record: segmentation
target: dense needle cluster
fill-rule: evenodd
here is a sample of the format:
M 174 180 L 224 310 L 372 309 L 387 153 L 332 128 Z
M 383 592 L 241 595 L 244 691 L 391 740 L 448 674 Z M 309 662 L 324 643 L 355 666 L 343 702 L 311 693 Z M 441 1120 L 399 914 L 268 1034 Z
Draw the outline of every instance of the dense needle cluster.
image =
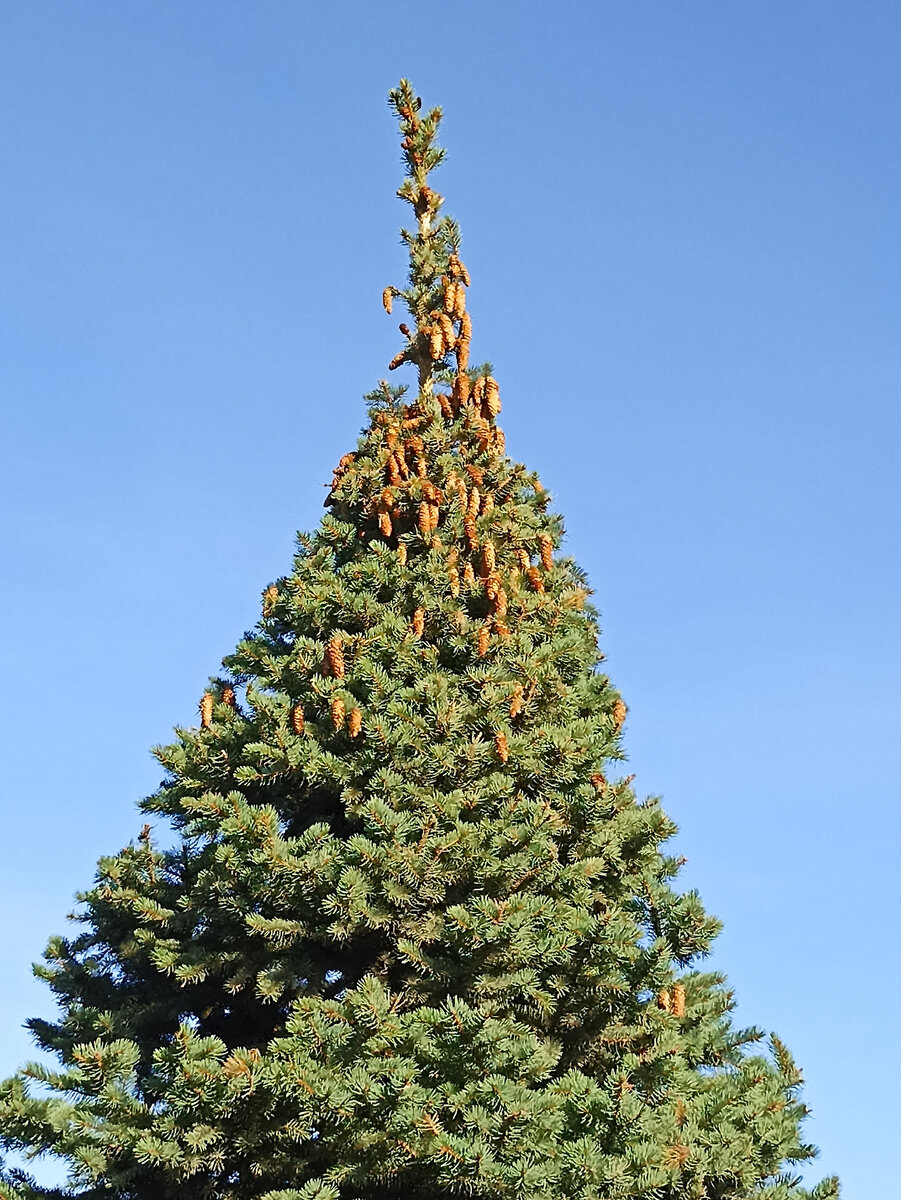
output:
M 779 1040 L 753 1052 L 761 1033 L 731 1027 L 732 998 L 721 977 L 697 968 L 718 927 L 695 895 L 671 887 L 680 863 L 660 849 L 675 829 L 656 801 L 637 802 L 630 779 L 614 779 L 627 707 L 602 670 L 596 619 L 582 572 L 558 552 L 562 529 L 536 476 L 505 456 L 499 387 L 488 366 L 470 366 L 469 274 L 460 256 L 459 233 L 428 180 L 443 155 L 436 142 L 440 110 L 426 111 L 404 81 L 389 97 L 400 121 L 407 175 L 399 195 L 413 207 L 408 287 L 385 289 L 384 308 L 405 303 L 404 345 L 390 366 L 415 368 L 415 392 L 383 382 L 369 397 L 371 419 L 356 449 L 338 463 L 319 530 L 302 538 L 292 572 L 264 589 L 261 618 L 200 699 L 200 723 L 157 752 L 167 779 L 143 809 L 176 829 L 174 848 L 159 848 L 146 827 L 135 844 L 100 862 L 96 883 L 82 898 L 77 936 L 52 940 L 41 970 L 60 1004 L 59 1020 L 31 1022 L 38 1043 L 60 1066 L 33 1065 L 0 1088 L 0 1141 L 21 1153 L 55 1152 L 71 1164 L 71 1188 L 54 1193 L 10 1167 L 0 1197 L 81 1196 L 97 1200 L 542 1200 L 549 1196 L 579 1200 L 825 1200 L 838 1194 L 834 1180 L 806 1192 L 787 1167 L 813 1154 L 799 1139 L 799 1073 Z

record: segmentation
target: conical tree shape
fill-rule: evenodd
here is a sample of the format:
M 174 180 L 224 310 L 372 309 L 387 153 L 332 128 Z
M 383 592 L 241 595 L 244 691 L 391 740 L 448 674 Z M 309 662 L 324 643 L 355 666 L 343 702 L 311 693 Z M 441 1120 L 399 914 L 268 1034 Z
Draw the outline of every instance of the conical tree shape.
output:
M 469 367 L 468 273 L 459 256 L 459 233 L 427 179 L 443 155 L 435 143 L 440 111 L 425 112 L 405 81 L 390 96 L 400 120 L 407 177 L 399 193 L 414 210 L 408 288 L 386 290 L 383 303 L 405 302 L 412 322 L 393 366 L 413 365 L 416 392 L 382 383 L 369 398 L 371 418 L 355 452 L 340 460 L 319 531 L 301 540 L 293 571 L 264 590 L 262 617 L 203 697 L 200 724 L 157 753 L 169 777 L 144 810 L 174 822 L 179 844 L 163 852 L 144 830 L 136 844 L 100 863 L 96 884 L 83 898 L 80 935 L 51 942 L 42 971 L 61 1005 L 58 1023 L 32 1022 L 39 1045 L 59 1056 L 58 1071 L 33 1066 L 1 1088 L 0 1127 L 7 1148 L 63 1155 L 73 1166 L 71 1190 L 51 1193 L 10 1170 L 2 1196 L 74 1195 L 121 1200 L 362 1200 L 680 1198 L 784 1200 L 838 1195 L 835 1180 L 806 1192 L 785 1168 L 814 1154 L 799 1138 L 799 1073 L 776 1038 L 769 1053 L 748 1050 L 762 1035 L 730 1025 L 731 997 L 720 976 L 696 970 L 717 929 L 695 895 L 672 890 L 678 863 L 660 850 L 675 829 L 656 801 L 637 802 L 628 780 L 613 781 L 626 706 L 599 666 L 598 629 L 583 573 L 557 551 L 562 527 L 536 477 L 505 456 L 498 386 L 487 367 Z

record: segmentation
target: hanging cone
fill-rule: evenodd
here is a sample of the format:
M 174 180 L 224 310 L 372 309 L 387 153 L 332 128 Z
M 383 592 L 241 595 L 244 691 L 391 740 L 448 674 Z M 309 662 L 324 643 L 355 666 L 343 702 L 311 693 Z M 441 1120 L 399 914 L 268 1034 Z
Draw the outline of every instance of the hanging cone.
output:
M 349 715 L 347 725 L 349 736 L 353 738 L 357 737 L 361 731 L 362 727 L 362 715 L 360 710 L 356 707 L 351 710 Z
M 475 519 L 471 516 L 467 515 L 464 521 L 463 530 L 464 528 L 464 535 L 467 545 L 470 550 L 476 550 L 478 543 Z
M 626 718 L 627 712 L 627 706 L 621 699 L 617 699 L 613 707 L 612 714 L 614 723 L 617 730 L 621 729 Z
M 399 563 L 401 567 L 405 566 L 407 562 L 407 549 L 406 544 L 402 543 L 397 546 L 397 555 Z
M 450 590 L 453 597 L 458 597 L 460 592 L 460 580 L 458 571 L 454 566 L 449 569 Z
M 457 342 L 456 351 L 458 362 L 458 373 L 455 377 L 452 392 L 453 399 L 458 407 L 464 407 L 468 402 L 470 391 L 470 383 L 469 376 L 465 373 L 466 363 L 460 363 L 461 347 L 465 347 L 468 359 L 468 341 L 461 339 Z
M 214 703 L 213 695 L 208 691 L 203 693 L 199 705 L 201 728 L 206 729 L 211 728 Z
M 456 334 L 453 325 L 449 316 L 444 313 L 440 313 L 438 319 L 438 324 L 441 330 L 443 341 L 443 347 L 444 353 L 454 347 L 456 340 Z
M 459 320 L 463 318 L 466 312 L 466 294 L 464 288 L 458 283 L 454 292 L 454 303 L 453 314 L 455 318 Z
M 424 631 L 425 616 L 425 612 L 422 607 L 418 607 L 414 612 L 411 624 L 412 629 L 416 637 L 421 637 Z
M 591 782 L 597 792 L 602 793 L 606 788 L 606 780 L 603 774 L 598 773 L 591 776 Z
M 494 742 L 496 752 L 501 762 L 506 763 L 509 758 L 509 750 L 506 737 L 503 732 L 499 732 L 495 735 Z
M 523 572 L 528 572 L 531 565 L 531 560 L 529 555 L 526 550 L 521 548 L 516 550 L 516 556 L 519 569 Z
M 304 733 L 305 725 L 304 711 L 302 705 L 296 703 L 291 710 L 291 726 L 295 734 L 299 736 Z
M 478 655 L 481 657 L 486 655 L 488 651 L 490 642 L 490 631 L 488 625 L 482 625 L 479 630 L 477 643 Z
M 515 719 L 523 709 L 524 699 L 523 687 L 521 683 L 517 683 L 514 689 L 509 708 L 509 714 L 511 719 Z
M 336 633 L 331 637 L 327 646 L 325 658 L 328 671 L 334 678 L 345 678 L 345 662 L 341 640 Z
M 431 531 L 431 516 L 430 505 L 424 501 L 419 504 L 418 511 L 417 524 L 419 532 L 424 539 L 428 538 Z
M 672 1003 L 671 1010 L 674 1017 L 682 1019 L 685 1015 L 685 1004 L 686 998 L 685 987 L 680 982 L 674 985 L 672 993 Z
M 475 582 L 475 577 L 474 570 L 471 563 L 467 562 L 464 566 L 464 571 L 463 580 L 466 587 L 471 588 Z
M 229 683 L 225 683 L 222 687 L 221 694 L 221 698 L 223 702 L 233 708 L 236 707 L 236 698 L 234 689 Z
M 542 565 L 546 571 L 551 571 L 553 564 L 553 541 L 549 535 L 543 534 L 540 538 L 540 554 Z
M 443 302 L 444 310 L 449 316 L 453 315 L 455 307 L 455 303 L 456 283 L 446 277 L 442 277 L 442 282 L 444 287 Z
M 382 297 L 382 302 L 386 313 L 391 314 L 393 305 L 393 287 L 387 287 L 383 290 Z
M 339 697 L 335 697 L 332 701 L 330 707 L 330 715 L 333 726 L 336 731 L 340 730 L 344 724 L 346 711 L 344 701 Z
M 484 544 L 481 555 L 482 571 L 483 576 L 487 576 L 494 570 L 496 558 L 495 553 L 495 549 L 493 543 L 489 540 Z
M 263 594 L 263 615 L 268 616 L 270 615 L 278 598 L 279 593 L 278 588 L 274 583 L 267 588 Z
M 538 593 L 543 593 L 545 589 L 543 580 L 537 567 L 530 565 L 526 573 L 533 590 Z
M 496 418 L 501 410 L 501 405 L 498 382 L 490 376 L 486 379 L 484 392 L 483 411 L 483 415 L 492 419 Z
M 666 988 L 657 995 L 658 1006 L 665 1011 L 669 1012 L 671 1007 L 671 997 L 670 993 Z
M 482 498 L 480 509 L 480 515 L 488 515 L 494 510 L 495 504 L 494 499 L 491 493 L 487 493 Z
M 379 515 L 379 528 L 381 533 L 385 538 L 389 538 L 393 531 L 393 527 L 390 515 L 383 510 Z
M 467 515 L 474 518 L 479 514 L 481 499 L 480 493 L 478 487 L 474 486 L 469 494 L 467 502 Z

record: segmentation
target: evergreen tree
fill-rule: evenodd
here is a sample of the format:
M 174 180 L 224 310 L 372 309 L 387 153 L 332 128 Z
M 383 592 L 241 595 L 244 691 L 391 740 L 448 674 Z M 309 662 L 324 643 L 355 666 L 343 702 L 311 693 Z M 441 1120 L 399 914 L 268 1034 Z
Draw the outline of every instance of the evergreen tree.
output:
M 0 1138 L 9 1151 L 59 1154 L 71 1164 L 70 1188 L 54 1192 L 11 1167 L 0 1184 L 2 1197 L 79 1196 L 100 1200 L 502 1200 L 637 1198 L 664 1200 L 826 1200 L 839 1194 L 834 1179 L 806 1191 L 790 1168 L 815 1152 L 799 1138 L 801 1076 L 782 1043 L 731 1024 L 732 997 L 720 975 L 697 968 L 718 928 L 695 894 L 672 888 L 679 862 L 661 849 L 675 828 L 656 800 L 638 802 L 628 779 L 614 779 L 626 706 L 601 667 L 597 622 L 583 572 L 558 550 L 563 527 L 537 477 L 505 456 L 498 387 L 489 365 L 469 366 L 468 278 L 457 229 L 428 180 L 444 154 L 435 141 L 441 111 L 425 112 L 405 80 L 389 96 L 399 119 L 407 175 L 398 194 L 413 207 L 408 287 L 385 289 L 385 309 L 402 300 L 411 316 L 392 368 L 413 367 L 416 392 L 384 382 L 368 397 L 370 418 L 355 451 L 340 459 L 319 530 L 302 537 L 292 572 L 265 589 L 261 622 L 239 645 L 200 702 L 200 723 L 157 752 L 168 776 L 143 809 L 175 827 L 176 847 L 159 849 L 148 827 L 120 854 L 101 860 L 94 886 L 81 897 L 78 936 L 52 940 L 39 971 L 59 1001 L 59 1020 L 30 1022 L 37 1042 L 59 1066 L 32 1065 L 0 1087 Z

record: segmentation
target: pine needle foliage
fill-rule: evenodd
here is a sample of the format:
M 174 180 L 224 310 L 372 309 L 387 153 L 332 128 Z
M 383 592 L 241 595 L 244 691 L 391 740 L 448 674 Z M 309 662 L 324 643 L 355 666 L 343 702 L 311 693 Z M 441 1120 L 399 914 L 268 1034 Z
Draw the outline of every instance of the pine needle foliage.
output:
M 301 538 L 292 571 L 264 589 L 261 617 L 204 692 L 199 723 L 156 752 L 167 778 L 143 809 L 177 834 L 174 849 L 160 848 L 147 825 L 134 844 L 100 863 L 93 887 L 82 895 L 76 935 L 51 941 L 39 971 L 60 1004 L 58 1020 L 30 1022 L 36 1042 L 58 1065 L 32 1064 L 0 1087 L 0 1141 L 20 1155 L 59 1155 L 71 1166 L 70 1186 L 54 1192 L 10 1167 L 0 1185 L 5 1200 L 79 1196 L 93 1200 L 540 1200 L 549 1196 L 579 1200 L 828 1200 L 839 1195 L 834 1179 L 806 1191 L 792 1171 L 815 1152 L 799 1138 L 801 1076 L 781 1041 L 731 1024 L 732 996 L 721 976 L 698 967 L 718 929 L 695 894 L 674 889 L 679 862 L 662 850 L 675 828 L 656 800 L 637 801 L 629 778 L 615 778 L 627 707 L 602 668 L 597 619 L 582 570 L 559 551 L 562 527 L 537 476 L 507 457 L 499 424 L 500 390 L 489 365 L 470 366 L 469 274 L 460 257 L 460 233 L 428 180 L 441 161 L 438 108 L 426 112 L 406 80 L 389 97 L 400 124 L 406 176 L 398 195 L 412 207 L 407 286 L 384 291 L 385 309 L 401 301 L 411 314 L 392 368 L 413 367 L 414 391 L 382 381 L 369 397 L 369 420 L 356 449 L 338 464 L 319 529 Z

